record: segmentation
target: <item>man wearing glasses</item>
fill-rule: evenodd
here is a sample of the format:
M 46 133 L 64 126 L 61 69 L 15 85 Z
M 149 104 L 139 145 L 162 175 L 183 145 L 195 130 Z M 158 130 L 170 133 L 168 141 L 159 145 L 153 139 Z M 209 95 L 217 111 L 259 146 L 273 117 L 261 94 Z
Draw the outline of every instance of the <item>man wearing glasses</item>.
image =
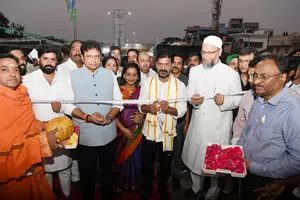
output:
M 216 36 L 208 36 L 203 40 L 201 55 L 202 53 L 202 64 L 191 69 L 189 78 L 188 89 L 189 97 L 192 97 L 191 102 L 194 107 L 190 124 L 183 150 L 182 158 L 187 167 L 191 170 L 192 183 L 192 187 L 185 192 L 185 198 L 193 198 L 196 194 L 204 189 L 204 178 L 202 174 L 202 168 L 204 160 L 206 148 L 208 143 L 229 144 L 229 140 L 231 132 L 232 122 L 232 110 L 238 107 L 241 97 L 239 96 L 228 96 L 228 95 L 241 92 L 241 87 L 239 75 L 238 73 L 228 66 L 222 63 L 219 58 L 222 53 L 222 40 Z M 217 199 L 219 191 L 217 178 L 212 177 L 210 183 L 210 188 L 204 197 L 207 199 Z
M 287 58 L 273 55 L 260 56 L 256 66 L 254 76 L 254 85 L 255 91 L 258 96 L 257 100 L 253 103 L 249 116 L 248 121 L 244 129 L 241 137 L 237 144 L 243 146 L 247 171 L 247 175 L 243 181 L 242 194 L 242 199 L 248 200 L 257 199 L 260 193 L 255 193 L 254 190 L 276 180 L 285 179 L 300 174 L 300 150 L 299 146 L 300 140 L 300 114 L 300 106 L 299 99 L 291 93 L 285 85 L 289 70 L 288 62 Z M 294 199 L 291 195 L 292 187 L 281 196 L 275 199 Z
M 76 104 L 77 108 L 67 107 L 65 112 L 73 117 L 74 124 L 80 127 L 80 133 L 78 149 L 78 156 L 80 175 L 80 180 L 82 195 L 82 199 L 89 200 L 94 199 L 97 163 L 99 159 L 99 165 L 101 169 L 100 191 L 101 199 L 108 200 L 112 199 L 112 167 L 114 148 L 114 141 L 117 131 L 114 119 L 123 108 L 123 106 L 98 104 Z M 69 77 L 74 95 L 74 101 L 80 101 L 84 100 L 93 101 L 99 101 L 122 100 L 122 93 L 120 92 L 116 77 L 114 75 L 111 71 L 100 67 L 101 53 L 101 47 L 99 42 L 89 40 L 82 43 L 81 49 L 82 59 L 84 64 L 80 69 L 69 72 Z

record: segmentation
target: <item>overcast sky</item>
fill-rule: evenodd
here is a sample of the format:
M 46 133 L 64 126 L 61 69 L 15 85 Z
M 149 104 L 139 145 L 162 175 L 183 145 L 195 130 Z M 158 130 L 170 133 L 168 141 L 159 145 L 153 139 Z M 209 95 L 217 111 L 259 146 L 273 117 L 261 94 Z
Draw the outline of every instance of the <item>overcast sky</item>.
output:
M 78 32 L 78 36 L 80 40 L 92 39 L 109 43 L 113 43 L 113 16 L 106 14 L 114 9 L 121 8 L 131 12 L 132 16 L 126 16 L 124 20 L 126 24 L 126 33 L 127 37 L 130 41 L 137 40 L 142 43 L 155 43 L 157 38 L 162 39 L 169 36 L 178 37 L 183 37 L 185 28 L 190 25 L 211 26 L 211 13 L 212 7 L 211 0 L 77 0 Z M 65 0 L 0 0 L 0 11 L 11 21 L 25 26 L 27 32 L 59 37 L 65 38 L 69 40 L 73 40 L 73 27 L 68 14 Z M 219 21 L 227 24 L 229 19 L 233 17 L 240 17 L 249 22 L 260 22 L 260 28 L 269 28 L 274 29 L 276 33 L 280 34 L 286 30 L 290 33 L 293 32 L 300 32 L 300 0 L 223 0 L 222 13 Z M 136 33 L 135 37 L 132 32 Z

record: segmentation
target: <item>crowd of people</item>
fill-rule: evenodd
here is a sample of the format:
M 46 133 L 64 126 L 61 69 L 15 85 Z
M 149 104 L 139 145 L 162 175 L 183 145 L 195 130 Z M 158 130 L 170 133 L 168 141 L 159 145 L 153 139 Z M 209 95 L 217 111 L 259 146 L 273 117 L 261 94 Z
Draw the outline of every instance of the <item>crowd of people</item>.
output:
M 225 60 L 226 64 L 221 62 L 223 41 L 218 37 L 210 35 L 203 40 L 201 52 L 190 52 L 187 59 L 183 54 L 165 50 L 160 50 L 154 58 L 146 52 L 130 49 L 124 58 L 119 47 L 112 45 L 108 56 L 102 55 L 100 43 L 92 40 L 83 41 L 75 40 L 69 45 L 64 45 L 59 53 L 52 45 L 41 45 L 38 49 L 37 67 L 27 65 L 26 57 L 20 48 L 11 48 L 0 59 L 0 96 L 1 100 L 0 151 L 0 199 L 56 199 L 53 190 L 53 175 L 57 173 L 65 199 L 72 199 L 71 190 L 73 184 L 79 187 L 84 200 L 94 199 L 96 182 L 100 182 L 100 195 L 102 200 L 127 199 L 127 194 L 138 193 L 140 200 L 149 200 L 153 194 L 154 180 L 157 179 L 157 190 L 161 200 L 171 199 L 168 189 L 170 179 L 173 192 L 181 190 L 180 178 L 184 169 L 189 172 L 193 185 L 183 193 L 186 199 L 192 199 L 208 188 L 205 194 L 205 200 L 216 200 L 221 192 L 230 193 L 236 190 L 241 190 L 241 199 L 296 199 L 300 197 L 300 150 L 300 59 L 293 55 L 289 57 L 257 52 L 252 48 L 244 48 L 238 53 L 229 55 Z M 241 181 L 241 188 L 235 187 L 235 179 L 228 177 L 223 185 L 219 176 L 207 176 L 203 171 L 206 148 L 210 143 L 239 145 L 243 147 L 247 174 Z M 51 120 L 64 115 L 72 119 L 75 125 L 80 127 L 79 140 L 77 149 L 67 150 L 55 136 L 56 130 L 45 132 L 45 125 Z M 47 101 L 50 103 L 34 103 L 34 101 Z M 110 101 L 108 105 L 96 101 Z M 122 100 L 133 100 L 123 105 Z

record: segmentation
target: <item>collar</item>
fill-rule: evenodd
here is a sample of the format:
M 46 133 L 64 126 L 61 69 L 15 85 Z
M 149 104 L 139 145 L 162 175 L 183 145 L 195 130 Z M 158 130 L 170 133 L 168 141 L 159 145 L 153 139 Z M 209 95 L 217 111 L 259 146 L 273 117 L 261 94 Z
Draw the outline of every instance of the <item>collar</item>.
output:
M 101 67 L 102 69 L 103 67 L 102 68 L 101 65 L 93 72 L 92 72 L 84 65 L 83 64 L 82 69 L 86 71 L 90 74 L 92 75 L 96 75 Z
M 286 87 L 284 87 L 279 93 L 274 96 L 269 100 L 266 102 L 264 102 L 264 98 L 262 97 L 258 97 L 257 100 L 262 104 L 268 103 L 274 106 L 278 104 L 281 100 L 285 98 L 288 93 L 288 88 Z
M 287 86 L 285 87 L 291 88 L 293 84 L 292 80 L 291 80 L 285 84 Z
M 26 87 L 24 87 L 21 83 L 17 88 L 16 90 L 13 90 L 4 86 L 0 85 L 0 95 L 8 97 L 15 100 L 19 100 L 23 98 L 27 95 L 27 91 L 28 91 Z

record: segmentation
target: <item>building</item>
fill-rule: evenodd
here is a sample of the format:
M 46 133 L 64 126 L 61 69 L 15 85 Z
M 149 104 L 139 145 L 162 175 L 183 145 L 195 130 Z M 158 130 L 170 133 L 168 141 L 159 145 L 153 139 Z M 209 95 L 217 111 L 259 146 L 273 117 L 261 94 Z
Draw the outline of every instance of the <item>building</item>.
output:
M 185 38 L 186 43 L 190 44 L 201 45 L 204 38 L 208 36 L 209 35 L 215 34 L 215 29 L 212 27 L 191 26 L 189 26 L 183 31 L 185 31 L 185 35 L 184 40 Z M 219 35 L 220 37 L 227 36 L 228 34 L 225 24 L 219 24 Z
M 259 28 L 259 23 L 257 22 L 243 22 L 243 18 L 231 18 L 229 21 L 228 28 L 227 26 L 228 33 L 232 34 L 237 33 L 242 33 L 240 32 L 248 33 L 252 33 L 258 30 Z
M 300 49 L 300 33 L 295 33 L 285 36 L 274 36 L 269 39 L 268 47 L 268 51 L 275 54 L 283 55 L 287 55 L 296 49 Z
M 253 33 L 237 33 L 228 35 L 233 39 L 233 40 L 232 44 L 235 49 L 233 50 L 236 52 L 238 52 L 241 48 L 246 47 L 251 47 L 255 48 L 259 51 L 263 51 L 267 49 L 269 40 L 269 38 L 273 36 L 273 30 L 269 29 L 264 29 L 266 30 L 260 30 L 256 31 Z

